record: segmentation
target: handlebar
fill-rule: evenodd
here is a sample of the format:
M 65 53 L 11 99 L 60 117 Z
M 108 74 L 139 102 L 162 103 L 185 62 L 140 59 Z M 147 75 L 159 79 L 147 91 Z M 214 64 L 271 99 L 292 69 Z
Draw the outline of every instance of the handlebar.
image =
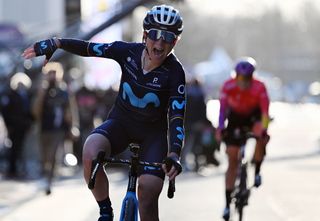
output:
M 100 151 L 98 154 L 96 159 L 92 161 L 91 172 L 90 178 L 88 183 L 88 187 L 89 189 L 93 189 L 95 185 L 95 182 L 97 173 L 101 167 L 102 167 L 104 163 L 105 153 L 104 151 Z
M 169 184 L 167 192 L 167 196 L 170 200 L 171 199 L 174 197 L 175 187 L 175 178 L 174 180 L 170 180 L 169 183 Z
M 132 165 L 132 161 L 130 160 L 123 159 L 109 158 L 105 158 L 105 152 L 101 150 L 98 154 L 96 159 L 92 161 L 91 173 L 90 178 L 88 184 L 88 188 L 92 190 L 93 189 L 94 189 L 96 177 L 97 173 L 102 166 L 107 163 L 120 164 Z M 170 180 L 169 183 L 167 194 L 168 198 L 172 199 L 174 197 L 175 187 L 175 180 Z M 150 162 L 142 161 L 138 161 L 138 164 L 142 166 L 149 166 L 163 169 L 162 168 L 163 163 Z

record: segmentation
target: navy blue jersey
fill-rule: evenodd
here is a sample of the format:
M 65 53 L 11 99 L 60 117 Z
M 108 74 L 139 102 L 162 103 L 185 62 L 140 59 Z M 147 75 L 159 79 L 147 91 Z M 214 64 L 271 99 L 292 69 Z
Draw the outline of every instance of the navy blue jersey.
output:
M 185 74 L 182 65 L 172 53 L 168 56 L 162 65 L 149 72 L 144 75 L 141 65 L 141 56 L 144 49 L 145 45 L 141 43 L 130 43 L 118 41 L 109 44 L 95 43 L 72 39 L 60 39 L 62 49 L 83 56 L 103 57 L 113 59 L 120 65 L 122 72 L 119 92 L 115 104 L 115 110 L 120 109 L 119 113 L 124 114 L 134 120 L 147 123 L 160 121 L 169 122 L 169 127 L 170 137 L 169 141 L 170 145 L 170 151 L 180 154 L 184 138 L 184 117 L 186 101 L 185 98 Z

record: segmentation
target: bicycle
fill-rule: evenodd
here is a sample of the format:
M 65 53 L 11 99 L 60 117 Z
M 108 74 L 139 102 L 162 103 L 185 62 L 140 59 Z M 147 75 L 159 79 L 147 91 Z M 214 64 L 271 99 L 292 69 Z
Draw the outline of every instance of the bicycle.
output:
M 241 221 L 243 220 L 243 217 L 244 207 L 248 205 L 248 203 L 252 188 L 256 186 L 253 185 L 249 186 L 248 183 L 248 169 L 249 163 L 246 158 L 245 155 L 246 151 L 245 153 L 247 143 L 244 144 L 240 146 L 239 163 L 238 172 L 236 180 L 235 189 L 231 195 L 230 216 L 238 216 L 238 220 Z M 251 138 L 257 139 L 259 137 L 255 136 L 252 132 L 241 131 L 240 129 L 236 129 L 234 135 L 238 137 L 245 136 L 247 140 Z M 225 221 L 231 220 L 231 218 L 227 217 L 223 217 Z
M 238 183 L 236 186 L 234 193 L 232 197 L 232 203 L 234 203 L 236 211 L 238 212 L 239 221 L 242 221 L 243 217 L 243 213 L 244 207 L 248 205 L 248 202 L 252 186 L 248 188 L 248 184 L 247 180 L 248 174 L 247 167 L 248 169 L 248 162 L 245 158 L 245 150 L 246 144 L 240 146 L 240 161 L 238 177 L 237 176 Z M 247 138 L 250 138 L 250 135 L 248 135 Z
M 139 161 L 139 145 L 135 143 L 128 144 L 132 154 L 130 160 L 124 159 L 109 158 L 105 158 L 105 152 L 101 151 L 98 153 L 97 158 L 93 160 L 91 174 L 88 186 L 89 189 L 93 189 L 95 184 L 96 175 L 99 169 L 104 166 L 108 163 L 117 164 L 122 164 L 129 165 L 130 169 L 128 175 L 128 181 L 127 190 L 124 199 L 123 198 L 120 214 L 120 221 L 138 221 L 138 201 L 137 197 L 136 192 L 138 173 L 138 167 L 141 166 L 154 167 L 152 168 L 162 169 L 163 163 L 151 162 Z M 175 180 L 169 181 L 169 183 L 167 195 L 171 200 L 174 196 L 175 188 Z M 164 162 L 169 168 L 173 165 L 167 159 Z

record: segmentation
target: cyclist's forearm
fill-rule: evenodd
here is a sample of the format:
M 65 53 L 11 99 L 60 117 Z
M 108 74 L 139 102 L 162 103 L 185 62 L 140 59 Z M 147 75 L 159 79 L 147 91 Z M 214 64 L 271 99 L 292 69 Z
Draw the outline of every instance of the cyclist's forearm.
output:
M 90 43 L 86 41 L 75 39 L 59 38 L 58 41 L 57 46 L 62 49 L 71 53 L 82 56 L 90 56 L 89 53 L 89 47 Z
M 169 141 L 170 143 L 169 148 L 169 152 L 173 152 L 180 156 L 180 153 L 182 148 L 184 137 L 183 117 L 184 116 L 175 115 L 177 116 L 173 116 L 170 120 L 170 124 L 169 127 L 170 137 Z
M 181 149 L 183 144 L 185 131 L 184 130 L 184 121 L 185 107 L 186 101 L 184 96 L 172 96 L 169 100 L 170 107 L 169 110 L 169 130 L 170 136 L 169 143 L 170 141 L 169 151 L 177 153 L 178 156 L 180 156 Z

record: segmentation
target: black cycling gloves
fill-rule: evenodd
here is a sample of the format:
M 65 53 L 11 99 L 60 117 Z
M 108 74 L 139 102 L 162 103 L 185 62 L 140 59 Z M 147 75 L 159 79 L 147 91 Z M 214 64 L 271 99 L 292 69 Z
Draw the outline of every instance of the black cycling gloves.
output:
M 53 54 L 56 50 L 58 48 L 55 42 L 54 38 L 50 38 L 52 39 L 48 39 L 37 42 L 34 45 L 34 50 L 36 54 L 36 56 L 40 56 L 45 55 L 47 60 L 49 60 L 52 56 Z
M 178 172 L 179 175 L 182 171 L 182 167 L 180 161 L 179 162 L 178 158 L 172 157 L 166 157 L 163 162 L 165 165 L 166 163 L 166 166 L 168 171 L 170 170 L 173 165 Z

